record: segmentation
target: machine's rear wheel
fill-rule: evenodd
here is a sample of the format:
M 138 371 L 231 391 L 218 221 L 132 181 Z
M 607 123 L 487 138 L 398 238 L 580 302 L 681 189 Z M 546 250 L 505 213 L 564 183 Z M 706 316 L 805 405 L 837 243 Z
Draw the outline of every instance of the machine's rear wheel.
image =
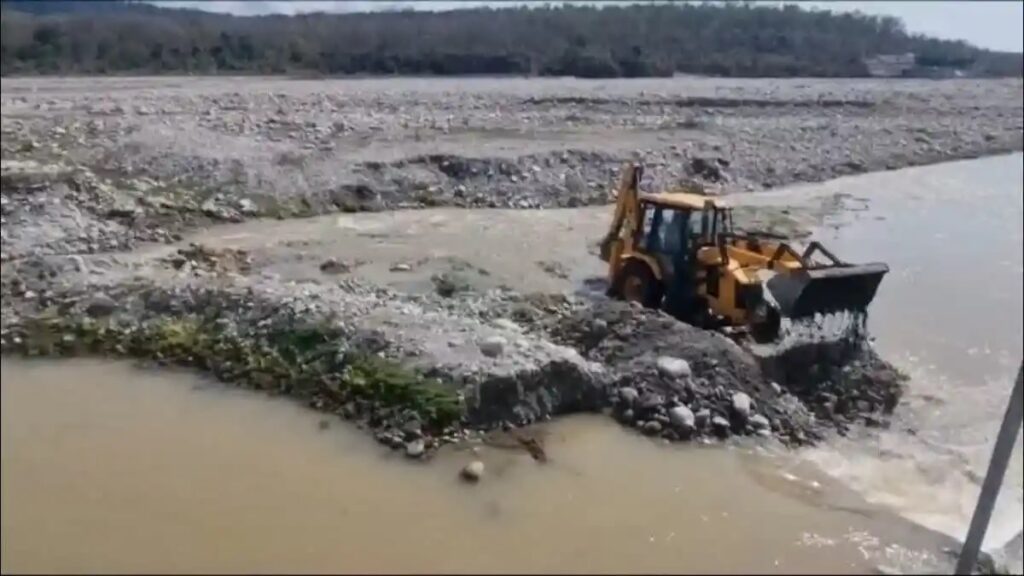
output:
M 640 260 L 628 260 L 617 277 L 613 290 L 617 296 L 627 301 L 636 301 L 649 308 L 659 308 L 663 297 L 663 288 L 660 282 L 654 275 L 649 266 Z

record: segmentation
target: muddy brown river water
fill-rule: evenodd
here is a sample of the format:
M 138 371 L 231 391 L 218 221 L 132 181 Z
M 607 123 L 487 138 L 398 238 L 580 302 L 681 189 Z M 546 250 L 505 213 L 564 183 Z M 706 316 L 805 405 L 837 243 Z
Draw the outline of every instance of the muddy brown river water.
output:
M 321 431 L 320 416 L 293 404 L 219 386 L 189 373 L 148 371 L 105 361 L 34 362 L 4 359 L 2 374 L 3 571 L 164 571 L 545 572 L 863 572 L 878 564 L 929 564 L 941 557 L 934 536 L 880 512 L 791 459 L 716 447 L 668 447 L 627 432 L 602 416 L 569 418 L 552 425 L 547 444 L 550 462 L 543 466 L 518 453 L 482 447 L 487 477 L 477 486 L 464 485 L 456 475 L 471 453 L 451 449 L 427 465 L 410 464 L 337 419 Z
M 190 373 L 140 370 L 128 364 L 92 361 L 33 362 L 4 358 L 2 374 L 2 571 L 281 571 L 780 572 L 947 571 L 952 567 L 942 548 L 964 532 L 1021 353 L 1024 219 L 1020 154 L 849 178 L 750 197 L 747 202 L 799 207 L 823 197 L 838 199 L 844 208 L 816 224 L 816 235 L 849 260 L 885 259 L 892 267 L 872 308 L 871 328 L 881 351 L 911 375 L 909 390 L 890 430 L 834 440 L 812 450 L 786 454 L 752 447 L 665 446 L 640 437 L 600 417 L 571 417 L 550 424 L 549 464 L 542 466 L 517 453 L 482 447 L 487 477 L 479 486 L 462 485 L 455 476 L 470 454 L 451 448 L 428 465 L 409 464 L 337 419 L 321 430 L 321 416 L 287 402 L 224 388 Z M 606 209 L 569 211 L 445 211 L 330 217 L 306 221 L 224 227 L 199 234 L 204 241 L 276 252 L 271 272 L 318 278 L 317 259 L 303 260 L 302 251 L 346 257 L 365 251 L 375 256 L 365 275 L 408 289 L 425 288 L 440 259 L 457 258 L 496 272 L 475 279 L 483 285 L 543 282 L 543 289 L 568 289 L 601 269 L 586 243 L 604 230 Z M 986 544 L 993 551 L 1021 530 L 1023 492 L 1020 442 Z M 492 260 L 498 246 L 528 255 L 554 237 L 564 239 L 547 254 L 564 265 L 565 277 L 545 272 L 531 259 L 501 270 Z M 392 262 L 433 258 L 411 275 L 390 271 Z M 1003 559 L 1019 571 L 1019 549 Z

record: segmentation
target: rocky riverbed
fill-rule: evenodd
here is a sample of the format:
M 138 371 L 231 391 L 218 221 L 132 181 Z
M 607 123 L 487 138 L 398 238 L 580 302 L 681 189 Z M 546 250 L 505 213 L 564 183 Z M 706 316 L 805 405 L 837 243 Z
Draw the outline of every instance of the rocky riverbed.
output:
M 398 289 L 361 273 L 379 263 L 329 257 L 313 237 L 291 241 L 289 248 L 230 248 L 191 240 L 212 223 L 429 206 L 539 208 L 604 204 L 622 160 L 644 159 L 653 186 L 695 181 L 713 193 L 743 191 L 852 173 L 1021 149 L 1021 81 L 732 81 L 692 79 L 597 82 L 565 80 L 331 80 L 109 79 L 6 79 L 3 87 L 2 242 L 2 350 L 42 355 L 93 353 L 123 355 L 198 367 L 226 381 L 296 398 L 372 430 L 378 440 L 419 459 L 440 445 L 486 430 L 519 428 L 570 411 L 604 411 L 645 434 L 675 440 L 754 435 L 802 445 L 858 421 L 880 426 L 899 398 L 901 376 L 864 345 L 834 352 L 838 357 L 792 354 L 783 368 L 758 359 L 723 335 L 692 328 L 657 313 L 566 289 L 538 292 L 487 281 L 493 271 L 449 256 L 427 291 Z M 282 257 L 315 258 L 313 278 L 278 270 Z M 573 254 L 548 261 L 535 254 L 545 275 L 565 282 Z M 401 275 L 417 264 L 388 262 L 388 270 Z
M 4 162 L 35 162 L 63 176 L 56 203 L 33 203 L 30 217 L 10 199 L 4 209 L 6 222 L 26 217 L 44 228 L 54 219 L 74 251 L 100 251 L 142 240 L 167 240 L 187 227 L 259 216 L 286 217 L 328 212 L 435 206 L 527 208 L 603 204 L 609 201 L 610 185 L 623 160 L 640 159 L 650 166 L 647 177 L 656 187 L 694 181 L 713 191 L 750 191 L 792 183 L 1022 149 L 1021 80 L 737 80 L 689 78 L 601 81 L 562 79 L 420 79 L 304 81 L 267 78 L 5 78 L 1 99 Z M 58 246 L 5 235 L 3 258 L 44 251 L 67 252 Z M 22 163 L 5 168 L 5 179 L 26 168 Z

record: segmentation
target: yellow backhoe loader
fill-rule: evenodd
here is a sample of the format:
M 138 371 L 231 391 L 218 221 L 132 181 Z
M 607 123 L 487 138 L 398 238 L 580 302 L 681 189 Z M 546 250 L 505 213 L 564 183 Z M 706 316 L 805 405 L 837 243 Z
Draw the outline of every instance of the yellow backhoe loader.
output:
M 842 261 L 817 242 L 812 242 L 800 253 L 779 237 L 765 234 L 743 234 L 733 230 L 732 210 L 724 201 L 690 191 L 640 193 L 642 166 L 630 164 L 624 168 L 612 224 L 601 245 L 601 258 L 609 264 L 609 294 L 653 308 L 660 308 L 686 322 L 704 327 L 733 326 L 751 334 L 758 343 L 779 340 L 783 319 L 796 319 L 847 311 L 862 315 L 873 298 L 883 276 L 889 271 L 884 263 L 853 265 Z

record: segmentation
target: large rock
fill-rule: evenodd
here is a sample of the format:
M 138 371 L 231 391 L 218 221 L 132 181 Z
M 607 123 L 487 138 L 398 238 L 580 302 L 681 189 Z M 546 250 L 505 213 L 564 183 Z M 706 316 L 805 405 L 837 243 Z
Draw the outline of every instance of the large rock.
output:
M 712 428 L 715 434 L 721 438 L 727 438 L 730 434 L 730 424 L 729 420 L 721 416 L 716 416 L 712 418 L 711 423 Z
M 643 433 L 647 435 L 656 435 L 660 433 L 662 429 L 661 423 L 656 420 L 652 420 L 645 422 L 642 428 Z
M 475 460 L 466 465 L 462 470 L 460 474 L 463 479 L 470 482 L 477 482 L 482 478 L 485 468 L 483 461 Z
M 735 414 L 741 417 L 745 421 L 749 418 L 752 408 L 752 400 L 745 392 L 737 392 L 732 395 L 732 408 Z
M 635 406 L 639 398 L 639 393 L 635 388 L 629 387 L 623 387 L 618 390 L 618 395 L 625 407 L 630 408 Z
M 479 343 L 479 348 L 482 354 L 489 357 L 496 357 L 501 355 L 507 343 L 506 339 L 500 336 L 491 336 L 486 338 Z
M 655 362 L 660 373 L 669 378 L 688 378 L 693 374 L 690 365 L 686 360 L 670 356 L 659 356 Z
M 673 427 L 682 432 L 692 432 L 696 427 L 696 416 L 685 404 L 671 408 L 668 413 L 669 420 Z
M 648 391 L 642 394 L 639 399 L 638 404 L 639 409 L 645 413 L 653 411 L 664 404 L 665 399 L 662 395 L 655 392 Z
M 228 221 L 233 221 L 238 219 L 238 213 L 230 208 L 219 203 L 220 197 L 216 196 L 207 199 L 201 204 L 200 209 L 206 215 L 212 218 Z
M 695 415 L 695 425 L 698 429 L 702 430 L 706 428 L 710 425 L 711 421 L 711 413 L 709 409 L 705 408 L 698 411 Z
M 749 422 L 750 426 L 756 431 L 769 430 L 770 428 L 770 422 L 767 417 L 761 414 L 755 414 L 749 417 Z
M 117 302 L 107 295 L 101 292 L 96 294 L 89 299 L 86 305 L 85 310 L 87 314 L 94 317 L 107 316 L 117 310 L 118 306 Z
M 142 209 L 134 204 L 131 200 L 120 198 L 115 201 L 107 211 L 107 216 L 114 218 L 135 218 L 142 214 Z
M 414 458 L 419 458 L 423 456 L 425 452 L 425 442 L 421 439 L 417 439 L 407 443 L 405 446 L 405 451 L 407 457 Z
M 468 377 L 479 382 L 466 390 L 465 400 L 469 421 L 482 425 L 494 425 L 506 422 L 518 425 L 524 425 L 552 415 L 597 410 L 603 406 L 607 397 L 608 378 L 601 366 L 587 362 L 569 352 L 563 356 L 544 359 L 541 364 L 535 360 L 527 364 L 521 364 L 524 352 L 534 355 L 559 352 L 541 342 L 532 342 L 531 346 L 510 348 L 499 358 L 495 358 L 493 371 L 472 374 Z
M 247 216 L 253 216 L 259 213 L 259 208 L 253 200 L 246 198 L 241 198 L 236 203 L 237 208 L 240 213 Z
M 414 418 L 407 421 L 403 424 L 401 429 L 403 434 L 406 439 L 413 440 L 418 439 L 422 437 L 422 423 L 417 419 Z
M 345 262 L 337 260 L 336 258 L 330 257 L 320 264 L 319 269 L 326 274 L 341 274 L 351 272 L 351 265 Z

